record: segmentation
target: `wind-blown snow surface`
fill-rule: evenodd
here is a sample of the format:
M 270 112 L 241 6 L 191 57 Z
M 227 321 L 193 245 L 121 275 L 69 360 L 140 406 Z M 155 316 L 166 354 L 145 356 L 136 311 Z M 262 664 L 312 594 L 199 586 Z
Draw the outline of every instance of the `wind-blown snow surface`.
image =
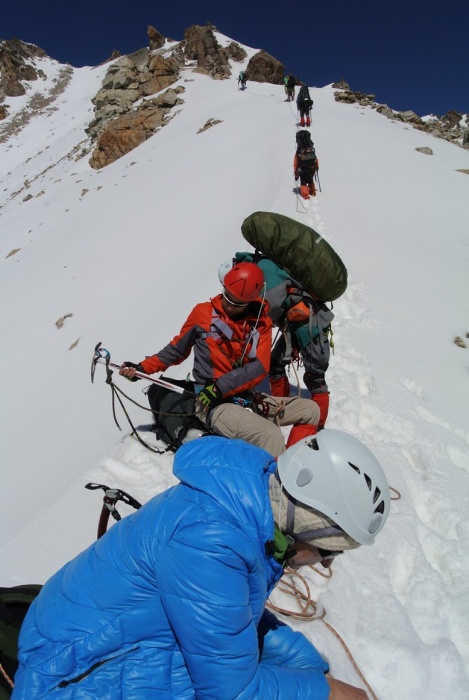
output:
M 467 514 L 469 471 L 468 350 L 453 345 L 453 336 L 469 333 L 469 177 L 456 169 L 469 169 L 469 152 L 383 117 L 371 109 L 335 103 L 331 87 L 310 90 L 314 101 L 312 132 L 319 158 L 322 192 L 307 204 L 296 198 L 291 166 L 295 147 L 296 110 L 286 102 L 282 87 L 250 82 L 246 91 L 238 93 L 236 75 L 243 64 L 234 64 L 233 79 L 219 82 L 185 69 L 179 83 L 185 87 L 184 102 L 171 122 L 139 148 L 99 172 L 90 169 L 87 157 L 74 160 L 87 141 L 84 129 L 93 117 L 91 98 L 98 91 L 106 67 L 74 69 L 69 84 L 52 105 L 57 110 L 36 114 L 20 132 L 3 144 L 0 171 L 3 368 L 2 379 L 1 586 L 42 581 L 94 540 L 102 493 L 85 491 L 84 484 L 92 480 L 124 489 L 143 502 L 176 481 L 171 473 L 172 457 L 152 454 L 127 435 L 126 417 L 119 413 L 123 434 L 114 425 L 104 368 L 98 365 L 93 386 L 88 372 L 94 346 L 101 340 L 116 362 L 140 359 L 161 349 L 177 332 L 194 304 L 218 293 L 217 267 L 236 251 L 249 249 L 239 233 L 242 220 L 257 209 L 282 213 L 314 227 L 338 250 L 349 270 L 349 289 L 334 305 L 335 352 L 328 374 L 332 402 L 328 427 L 351 431 L 374 451 L 402 499 L 394 501 L 388 523 L 372 548 L 363 547 L 336 560 L 331 581 L 307 572 L 314 596 L 327 611 L 327 619 L 342 635 L 378 697 L 387 700 L 462 700 L 469 696 L 469 518 Z M 294 622 L 330 660 L 334 676 L 362 685 L 342 647 L 323 624 Z M 28 95 L 49 90 L 62 67 L 47 58 L 37 60 L 49 79 L 31 84 Z M 115 376 L 123 390 L 145 405 L 141 384 L 130 384 Z M 127 404 L 136 425 L 149 424 L 148 413 Z M 10 114 L 24 107 L 28 98 L 10 98 Z M 169 373 L 183 378 L 192 365 L 189 361 Z M 196 133 L 210 117 L 222 122 L 200 134 Z M 433 157 L 414 150 L 430 145 Z M 69 314 L 60 330 L 54 322 Z

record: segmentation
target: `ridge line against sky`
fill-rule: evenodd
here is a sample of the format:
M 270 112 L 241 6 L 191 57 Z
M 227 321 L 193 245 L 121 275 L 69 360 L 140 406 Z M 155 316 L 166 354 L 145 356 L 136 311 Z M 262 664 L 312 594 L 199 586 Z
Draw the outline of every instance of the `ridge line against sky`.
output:
M 435 0 L 397 0 L 390 4 L 367 0 L 336 0 L 332 3 L 260 0 L 246 8 L 236 3 L 220 3 L 216 0 L 179 0 L 177 4 L 162 7 L 151 0 L 139 0 L 130 6 L 123 0 L 96 0 L 87 2 L 52 0 L 19 0 L 3 8 L 0 29 L 0 40 L 16 38 L 38 45 L 54 59 L 78 67 L 85 65 L 95 66 L 108 58 L 115 48 L 125 55 L 148 45 L 147 26 L 152 25 L 167 37 L 182 41 L 187 26 L 212 22 L 220 32 L 243 44 L 268 51 L 284 64 L 286 71 L 291 71 L 309 85 L 319 87 L 344 78 L 354 90 L 375 94 L 376 101 L 401 111 L 411 109 L 421 116 L 432 113 L 440 116 L 453 109 L 463 113 L 469 112 L 469 99 L 467 87 L 469 0 L 449 0 L 443 6 Z

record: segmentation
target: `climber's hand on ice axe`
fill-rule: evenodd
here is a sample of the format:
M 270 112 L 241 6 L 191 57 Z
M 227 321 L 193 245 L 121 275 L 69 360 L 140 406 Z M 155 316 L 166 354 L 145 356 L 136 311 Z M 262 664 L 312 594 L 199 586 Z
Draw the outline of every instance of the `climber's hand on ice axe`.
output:
M 175 392 L 180 394 L 193 395 L 192 392 L 186 390 L 182 387 L 174 384 L 161 378 L 151 377 L 143 372 L 143 367 L 134 363 L 126 362 L 119 364 L 110 361 L 111 356 L 109 350 L 101 347 L 102 343 L 100 341 L 95 347 L 91 365 L 91 380 L 93 383 L 96 366 L 98 363 L 106 365 L 107 377 L 106 382 L 111 384 L 112 368 L 118 369 L 122 375 L 128 377 L 127 371 L 132 376 L 140 379 L 144 379 Z
M 141 377 L 137 375 L 137 372 L 143 373 L 144 369 L 141 364 L 136 364 L 132 362 L 127 361 L 123 362 L 120 368 L 119 374 L 123 376 L 133 383 L 141 379 Z

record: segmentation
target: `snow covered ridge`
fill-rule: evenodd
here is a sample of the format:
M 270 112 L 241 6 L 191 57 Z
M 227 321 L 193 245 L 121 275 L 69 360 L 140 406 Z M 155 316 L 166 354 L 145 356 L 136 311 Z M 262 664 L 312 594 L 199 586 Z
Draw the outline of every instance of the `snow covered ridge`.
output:
M 364 107 L 369 106 L 390 120 L 403 122 L 418 130 L 426 132 L 437 138 L 442 138 L 464 148 L 469 149 L 469 114 L 463 114 L 451 109 L 446 115 L 439 117 L 432 115 L 421 117 L 411 110 L 401 112 L 395 111 L 384 104 L 374 102 L 374 95 L 351 90 L 346 81 L 342 80 L 337 83 L 332 84 L 332 87 L 340 89 L 334 93 L 336 101 Z

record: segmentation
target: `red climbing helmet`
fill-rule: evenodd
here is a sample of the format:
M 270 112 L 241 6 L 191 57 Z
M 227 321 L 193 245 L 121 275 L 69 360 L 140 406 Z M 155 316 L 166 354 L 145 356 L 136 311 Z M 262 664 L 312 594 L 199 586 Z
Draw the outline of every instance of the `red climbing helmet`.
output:
M 233 300 L 242 303 L 248 303 L 255 300 L 262 292 L 264 285 L 264 276 L 262 271 L 256 264 L 248 262 L 241 262 L 233 266 L 226 274 L 223 281 L 225 289 Z

